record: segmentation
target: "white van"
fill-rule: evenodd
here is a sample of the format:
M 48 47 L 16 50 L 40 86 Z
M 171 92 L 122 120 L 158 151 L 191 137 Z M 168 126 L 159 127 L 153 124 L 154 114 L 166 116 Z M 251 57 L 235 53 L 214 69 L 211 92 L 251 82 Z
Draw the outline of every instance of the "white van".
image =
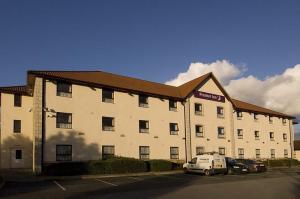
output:
M 221 173 L 226 174 L 227 172 L 225 156 L 221 155 L 220 155 L 217 153 L 207 153 L 209 154 L 198 155 L 190 161 L 189 162 L 184 164 L 183 167 L 185 173 L 191 172 L 202 173 L 208 176 L 211 175 L 218 174 L 216 173 Z

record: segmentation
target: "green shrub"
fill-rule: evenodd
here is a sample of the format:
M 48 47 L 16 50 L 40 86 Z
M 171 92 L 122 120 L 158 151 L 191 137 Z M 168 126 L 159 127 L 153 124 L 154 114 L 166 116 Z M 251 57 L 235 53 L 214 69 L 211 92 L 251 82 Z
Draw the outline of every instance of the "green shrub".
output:
M 61 162 L 63 163 L 59 163 L 47 164 L 43 166 L 43 173 L 44 175 L 61 176 L 77 175 L 81 175 L 87 173 L 88 169 L 88 165 L 87 162 Z
M 149 171 L 168 171 L 173 169 L 173 163 L 169 161 L 165 160 L 151 160 L 147 161 Z
M 299 165 L 299 161 L 295 159 L 287 158 L 285 159 L 274 159 L 273 161 L 273 159 L 265 161 L 264 160 L 264 164 L 265 164 L 270 167 L 281 167 L 294 166 Z

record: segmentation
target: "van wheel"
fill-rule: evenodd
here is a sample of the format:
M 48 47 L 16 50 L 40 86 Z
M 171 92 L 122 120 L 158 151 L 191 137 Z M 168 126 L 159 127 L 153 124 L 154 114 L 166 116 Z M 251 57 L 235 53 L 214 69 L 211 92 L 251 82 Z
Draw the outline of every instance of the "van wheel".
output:
M 204 171 L 205 176 L 210 176 L 211 174 L 210 170 L 205 170 L 205 173 Z

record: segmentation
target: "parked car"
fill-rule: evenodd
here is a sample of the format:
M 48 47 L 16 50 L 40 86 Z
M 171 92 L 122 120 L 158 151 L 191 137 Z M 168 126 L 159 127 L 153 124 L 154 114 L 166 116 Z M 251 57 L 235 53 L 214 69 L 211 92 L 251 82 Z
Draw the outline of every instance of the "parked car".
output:
M 248 169 L 246 165 L 242 163 L 238 162 L 234 159 L 229 157 L 224 158 L 226 159 L 227 173 L 230 174 L 241 174 L 248 173 Z
M 248 159 L 236 159 L 236 161 L 244 164 L 248 167 L 249 172 L 263 172 L 267 171 L 267 168 L 264 163 L 254 160 Z
M 199 155 L 194 158 L 190 161 L 184 164 L 183 167 L 185 173 L 192 172 L 205 174 L 207 176 L 216 174 L 221 173 L 225 174 L 227 173 L 226 162 L 225 157 L 216 153 L 206 153 L 208 154 Z

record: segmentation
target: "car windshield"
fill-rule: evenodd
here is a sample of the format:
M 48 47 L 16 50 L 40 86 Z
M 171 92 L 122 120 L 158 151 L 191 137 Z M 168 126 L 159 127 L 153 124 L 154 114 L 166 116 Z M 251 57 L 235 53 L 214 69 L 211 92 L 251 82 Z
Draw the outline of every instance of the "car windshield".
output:
M 193 158 L 191 161 L 192 164 L 196 164 L 197 160 L 197 158 Z

